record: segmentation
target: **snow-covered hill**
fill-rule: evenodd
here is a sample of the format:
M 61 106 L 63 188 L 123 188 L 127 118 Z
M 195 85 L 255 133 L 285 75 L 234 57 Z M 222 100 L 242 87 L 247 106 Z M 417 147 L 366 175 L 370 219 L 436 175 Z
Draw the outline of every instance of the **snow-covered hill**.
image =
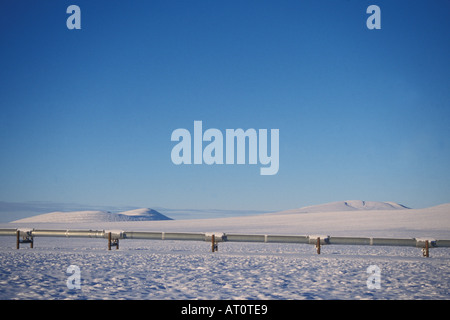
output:
M 137 209 L 121 212 L 120 213 L 121 216 L 125 216 L 127 218 L 126 221 L 140 221 L 161 220 L 172 220 L 172 219 L 168 217 L 153 209 L 145 208 L 139 208 L 141 209 Z
M 410 209 L 410 208 L 394 202 L 362 201 L 364 200 L 348 200 L 346 201 L 341 201 L 304 207 L 296 209 L 287 210 L 282 212 L 283 214 L 292 213 L 303 213 L 326 212 L 336 212 L 349 211 L 372 210 L 397 210 Z
M 172 220 L 171 219 L 155 210 L 147 208 L 137 209 L 118 213 L 114 213 L 107 211 L 81 211 L 61 212 L 61 211 L 46 213 L 14 221 L 12 223 L 79 223 L 102 222 L 134 221 Z

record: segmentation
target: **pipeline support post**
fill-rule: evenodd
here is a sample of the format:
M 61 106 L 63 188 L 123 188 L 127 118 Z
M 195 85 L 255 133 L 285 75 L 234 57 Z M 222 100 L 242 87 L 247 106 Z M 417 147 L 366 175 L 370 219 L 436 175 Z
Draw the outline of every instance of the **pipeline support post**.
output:
M 429 241 L 427 240 L 425 240 L 425 246 L 422 250 L 423 252 L 423 256 L 428 258 L 429 256 Z
M 19 249 L 21 243 L 30 243 L 30 247 L 31 249 L 35 246 L 33 246 L 34 242 L 33 236 L 31 232 L 31 230 L 17 230 L 16 233 L 16 249 Z M 20 238 L 22 235 L 22 239 Z
M 204 240 L 210 242 L 211 244 L 211 252 L 215 252 L 218 251 L 218 242 L 224 241 L 223 240 L 223 234 L 207 233 L 205 233 L 204 236 Z
M 317 253 L 318 254 L 320 254 L 321 246 L 320 241 L 320 237 L 317 237 L 316 245 Z
M 215 234 L 212 234 L 211 237 L 211 248 L 212 252 L 218 251 L 218 245 L 216 241 L 215 240 Z
M 108 250 L 111 250 L 111 247 L 114 246 L 116 247 L 116 250 L 119 249 L 119 238 L 115 238 L 113 239 L 112 237 L 112 233 L 110 232 L 108 232 Z

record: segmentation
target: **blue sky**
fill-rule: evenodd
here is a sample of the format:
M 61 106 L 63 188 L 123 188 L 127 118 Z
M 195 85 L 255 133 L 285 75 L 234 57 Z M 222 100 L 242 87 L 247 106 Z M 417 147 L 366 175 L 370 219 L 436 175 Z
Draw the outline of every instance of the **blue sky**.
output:
M 393 201 L 417 208 L 450 202 L 450 38 L 450 3 L 446 1 L 168 1 L 9 1 L 2 1 L 0 13 L 0 111 L 0 201 L 11 202 L 39 201 L 96 205 L 237 210 L 281 210 L 334 201 L 355 199 L 378 201 Z M 278 175 L 259 176 L 260 165 L 173 165 L 170 156 L 174 142 L 169 141 L 173 130 L 183 127 L 193 132 L 193 120 L 202 120 L 204 129 L 280 129 L 280 165 Z M 81 9 L 81 30 L 68 30 L 66 7 L 76 3 Z M 381 8 L 381 30 L 368 30 L 366 8 L 375 3 Z

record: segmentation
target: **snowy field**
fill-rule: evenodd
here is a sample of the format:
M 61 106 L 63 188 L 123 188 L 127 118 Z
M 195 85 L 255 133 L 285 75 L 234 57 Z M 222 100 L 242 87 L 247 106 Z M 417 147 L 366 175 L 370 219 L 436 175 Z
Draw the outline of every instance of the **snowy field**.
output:
M 61 239 L 36 239 L 36 249 L 22 248 L 18 250 L 14 249 L 14 238 L 1 237 L 1 271 L 0 275 L 1 299 L 450 299 L 450 248 L 438 248 L 431 250 L 432 258 L 422 258 L 419 248 L 344 246 L 323 246 L 321 255 L 317 255 L 312 245 L 275 244 L 220 243 L 218 252 L 211 253 L 209 243 L 197 242 L 163 241 L 121 241 L 120 250 L 106 251 L 106 241 L 99 239 L 87 241 L 82 239 L 71 240 Z M 370 275 L 366 271 L 370 265 L 377 265 L 381 270 L 381 289 L 368 289 L 366 282 Z M 77 265 L 81 272 L 81 289 L 68 289 L 66 282 L 71 273 L 65 273 L 70 265 Z
M 431 248 L 429 258 L 422 257 L 421 248 L 408 247 L 323 245 L 321 255 L 316 254 L 314 246 L 303 244 L 235 243 L 229 242 L 219 243 L 219 251 L 212 254 L 209 242 L 156 240 L 120 240 L 120 250 L 107 251 L 107 240 L 98 239 L 35 238 L 35 249 L 23 244 L 20 250 L 15 250 L 15 237 L 0 237 L 0 299 L 228 299 L 417 299 L 450 299 L 450 248 Z M 233 218 L 175 221 L 116 222 L 103 224 L 101 229 L 110 229 L 186 232 L 201 232 L 210 231 L 283 234 L 328 234 L 332 236 L 375 236 L 398 237 L 429 236 L 439 239 L 450 239 L 449 206 L 435 209 L 364 212 L 301 213 L 271 214 L 241 218 Z M 69 289 L 66 282 L 71 275 L 66 269 L 74 264 L 80 268 L 80 289 Z M 380 289 L 367 288 L 367 280 L 371 276 L 366 269 L 373 264 L 380 268 Z M 64 229 L 72 225 L 37 223 L 26 227 Z M 100 229 L 98 224 L 83 224 L 74 227 Z M 1 224 L 0 228 L 14 228 L 19 224 Z

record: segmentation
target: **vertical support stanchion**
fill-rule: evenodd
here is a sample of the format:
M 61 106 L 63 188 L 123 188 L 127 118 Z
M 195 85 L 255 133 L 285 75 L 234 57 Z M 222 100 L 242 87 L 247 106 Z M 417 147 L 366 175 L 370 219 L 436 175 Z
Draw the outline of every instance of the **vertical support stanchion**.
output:
M 215 250 L 215 236 L 213 233 L 211 236 L 211 249 L 213 253 Z
M 317 254 L 320 254 L 320 237 L 317 237 L 316 247 L 317 249 Z
M 19 249 L 21 243 L 30 243 L 30 248 L 33 249 L 34 241 L 33 234 L 32 236 L 32 231 L 24 231 L 16 230 L 16 249 Z
M 427 239 L 425 242 L 425 248 L 424 255 L 425 257 L 429 257 L 429 242 Z
M 111 250 L 111 232 L 109 232 L 108 235 L 108 250 Z

